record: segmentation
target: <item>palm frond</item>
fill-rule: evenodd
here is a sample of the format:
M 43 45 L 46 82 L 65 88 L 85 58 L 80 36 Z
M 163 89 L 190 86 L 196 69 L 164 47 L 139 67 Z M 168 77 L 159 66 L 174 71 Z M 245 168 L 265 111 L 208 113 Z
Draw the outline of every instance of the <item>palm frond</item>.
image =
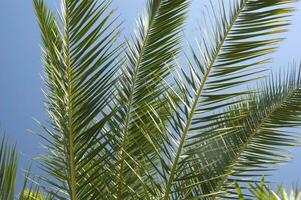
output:
M 219 159 L 216 159 L 218 167 L 212 170 L 221 176 L 224 176 L 219 183 L 220 189 L 229 190 L 234 185 L 233 182 L 256 182 L 262 174 L 266 174 L 273 170 L 280 164 L 290 160 L 289 151 L 282 149 L 285 147 L 296 146 L 300 144 L 300 138 L 294 129 L 300 127 L 301 123 L 300 91 L 301 91 L 300 67 L 292 70 L 287 74 L 285 78 L 279 78 L 282 76 L 275 76 L 261 86 L 262 90 L 259 94 L 255 96 L 253 102 L 242 104 L 240 110 L 246 113 L 245 117 L 233 123 L 239 128 L 231 134 L 222 137 L 211 144 L 209 148 L 219 149 L 211 152 L 219 154 Z M 216 169 L 223 169 L 225 172 L 218 172 Z
M 51 128 L 43 127 L 48 136 L 40 135 L 46 140 L 49 153 L 41 159 L 43 168 L 53 179 L 45 178 L 46 183 L 53 187 L 53 191 L 59 191 L 55 198 L 64 199 L 97 199 L 101 197 L 98 188 L 102 171 L 99 163 L 103 161 L 95 152 L 101 151 L 104 147 L 100 141 L 99 134 L 110 114 L 106 112 L 107 105 L 111 98 L 114 91 L 113 86 L 115 82 L 114 76 L 120 64 L 116 61 L 120 54 L 120 46 L 117 41 L 119 33 L 117 19 L 109 9 L 111 1 L 105 0 L 100 2 L 96 0 L 88 1 L 83 0 L 79 1 L 69 0 L 62 1 L 62 10 L 61 15 L 54 14 L 48 9 L 43 0 L 34 0 L 36 12 L 42 35 L 43 51 L 43 63 L 45 70 L 45 80 L 48 90 L 45 94 L 47 98 L 46 107 L 49 113 Z
M 156 148 L 164 136 L 159 134 L 156 127 L 153 122 L 160 119 L 152 113 L 157 112 L 163 113 L 162 105 L 163 95 L 166 89 L 165 82 L 169 75 L 174 65 L 174 59 L 180 50 L 180 45 L 182 36 L 183 26 L 186 16 L 189 1 L 185 0 L 148 0 L 145 13 L 138 21 L 138 27 L 136 33 L 128 43 L 126 53 L 126 59 L 125 66 L 122 71 L 117 103 L 121 105 L 121 109 L 115 117 L 111 130 L 113 135 L 119 135 L 118 140 L 119 155 L 117 159 L 119 166 L 116 176 L 117 182 L 116 189 L 112 189 L 117 191 L 116 199 L 133 198 L 149 198 L 152 196 L 157 196 L 162 192 L 159 183 L 155 178 L 157 164 L 159 157 Z
M 203 199 L 234 198 L 235 182 L 247 182 L 275 165 L 288 160 L 287 152 L 281 146 L 295 146 L 298 142 L 291 132 L 282 129 L 300 126 L 300 107 L 297 103 L 300 99 L 300 72 L 289 74 L 283 82 L 277 78 L 264 85 L 265 90 L 258 95 L 254 95 L 252 91 L 245 88 L 246 84 L 261 77 L 266 68 L 262 67 L 269 61 L 269 54 L 275 51 L 279 42 L 283 40 L 281 33 L 285 32 L 293 9 L 290 4 L 296 0 L 250 0 L 220 1 L 216 10 L 216 3 L 212 2 L 212 8 L 207 17 L 211 19 L 209 27 L 202 27 L 201 39 L 196 45 L 200 48 L 196 51 L 193 43 L 184 68 L 177 54 L 181 51 L 182 33 L 190 0 L 148 0 L 145 13 L 138 21 L 136 33 L 130 39 L 125 46 L 119 45 L 118 39 L 119 33 L 118 20 L 110 9 L 111 0 L 62 0 L 62 12 L 54 13 L 48 9 L 43 0 L 34 0 L 35 10 L 41 30 L 46 87 L 46 105 L 50 118 L 49 127 L 41 125 L 46 134 L 39 134 L 46 142 L 47 154 L 41 158 L 42 168 L 51 176 L 43 178 L 53 199 L 164 199 Z M 39 192 L 34 188 L 28 192 L 39 197 Z M 125 51 L 125 57 L 121 57 L 121 50 Z
M 223 109 L 238 104 L 237 97 L 246 95 L 253 92 L 245 89 L 241 89 L 244 84 L 257 79 L 259 75 L 264 69 L 261 65 L 267 63 L 268 59 L 267 55 L 273 52 L 282 39 L 278 34 L 286 31 L 285 27 L 289 24 L 288 17 L 293 10 L 288 4 L 295 1 L 278 0 L 274 1 L 241 0 L 229 2 L 229 14 L 226 10 L 226 5 L 222 2 L 218 11 L 214 10 L 211 14 L 215 19 L 213 24 L 214 28 L 208 34 L 214 38 L 203 37 L 200 43 L 200 53 L 192 49 L 192 59 L 188 58 L 188 71 L 182 67 L 181 72 L 183 78 L 176 78 L 177 85 L 181 91 L 180 96 L 182 104 L 175 103 L 171 98 L 170 103 L 175 109 L 175 113 L 169 113 L 172 117 L 169 141 L 165 141 L 169 148 L 165 153 L 167 161 L 163 169 L 167 175 L 167 180 L 164 199 L 175 198 L 197 198 L 210 199 L 220 192 L 217 181 L 221 178 L 219 174 L 210 174 L 206 170 L 216 166 L 215 161 L 211 162 L 203 156 L 202 147 L 207 140 L 229 134 L 234 130 L 237 126 L 216 129 L 217 124 L 226 123 L 220 118 L 227 114 Z M 240 90 L 233 92 L 234 88 L 238 89 L 240 85 Z M 229 121 L 234 119 L 227 118 L 223 120 Z M 242 114 L 234 118 L 242 118 Z

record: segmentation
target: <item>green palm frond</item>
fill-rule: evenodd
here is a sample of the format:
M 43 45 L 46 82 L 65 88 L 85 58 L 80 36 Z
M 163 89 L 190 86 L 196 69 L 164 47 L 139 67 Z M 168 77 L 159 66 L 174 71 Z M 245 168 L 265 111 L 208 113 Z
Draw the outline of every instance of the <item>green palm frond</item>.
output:
M 9 146 L 7 142 L 3 136 L 1 143 L 0 152 L 0 199 L 12 200 L 14 199 L 15 191 L 16 180 L 16 176 L 18 161 L 18 154 L 17 154 L 15 146 Z
M 218 166 L 212 172 L 225 176 L 219 182 L 220 190 L 228 190 L 234 185 L 232 181 L 239 182 L 253 182 L 257 181 L 256 177 L 260 177 L 272 170 L 280 164 L 290 160 L 289 151 L 282 148 L 285 147 L 295 146 L 300 144 L 300 139 L 295 129 L 301 126 L 301 104 L 299 103 L 301 99 L 301 90 L 300 67 L 296 69 L 293 68 L 284 78 L 278 78 L 282 76 L 275 76 L 261 85 L 262 90 L 259 94 L 253 97 L 254 101 L 242 104 L 240 110 L 246 113 L 244 117 L 236 121 L 232 121 L 238 128 L 231 134 L 225 135 L 211 143 L 205 148 L 218 149 L 209 153 L 216 153 L 221 159 L 213 157 L 212 160 L 215 159 Z M 217 169 L 223 169 L 218 172 Z M 233 124 L 225 126 L 233 126 Z
M 53 14 L 46 6 L 43 0 L 34 0 L 36 12 L 42 35 L 43 51 L 43 63 L 45 70 L 45 80 L 48 90 L 45 94 L 47 98 L 46 107 L 49 113 L 51 129 L 44 128 L 48 136 L 43 136 L 47 142 L 46 146 L 49 152 L 42 160 L 43 169 L 55 179 L 46 178 L 45 181 L 52 186 L 54 191 L 59 191 L 55 198 L 64 199 L 100 199 L 101 195 L 97 188 L 100 183 L 102 171 L 96 166 L 101 166 L 102 158 L 98 157 L 96 152 L 100 151 L 104 148 L 99 134 L 108 118 L 107 107 L 114 91 L 115 75 L 121 63 L 116 62 L 120 54 L 120 46 L 117 41 L 119 33 L 117 19 L 109 9 L 111 1 L 105 0 L 100 2 L 96 0 L 88 1 L 62 0 L 62 15 Z
M 156 167 L 160 158 L 156 148 L 164 136 L 159 134 L 153 120 L 157 121 L 159 117 L 154 115 L 154 112 L 164 113 L 162 106 L 164 97 L 163 95 L 166 89 L 165 80 L 168 79 L 170 72 L 174 65 L 174 59 L 180 50 L 180 46 L 182 35 L 184 21 L 186 17 L 187 9 L 190 1 L 184 0 L 148 0 L 145 13 L 143 16 L 138 19 L 138 27 L 136 33 L 127 44 L 125 67 L 122 70 L 117 103 L 121 105 L 121 109 L 115 117 L 111 130 L 113 135 L 118 135 L 117 142 L 119 155 L 117 159 L 119 167 L 116 173 L 117 184 L 115 190 L 117 199 L 132 198 L 149 198 L 152 196 L 158 196 L 161 192 L 160 182 L 155 179 L 157 171 Z M 160 118 L 165 118 L 161 114 Z
M 260 66 L 268 61 L 267 55 L 273 52 L 282 38 L 277 34 L 286 31 L 285 27 L 289 24 L 287 18 L 293 10 L 288 4 L 294 2 L 285 0 L 269 1 L 243 0 L 229 3 L 230 12 L 226 12 L 226 7 L 222 2 L 219 11 L 214 11 L 211 15 L 216 17 L 215 21 L 217 25 L 210 34 L 214 39 L 204 38 L 200 45 L 200 53 L 192 49 L 192 59 L 188 58 L 188 70 L 181 68 L 182 77 L 176 79 L 177 84 L 181 91 L 180 95 L 182 104 L 177 104 L 171 99 L 170 104 L 175 106 L 175 113 L 171 113 L 172 118 L 171 123 L 170 137 L 166 144 L 171 144 L 165 154 L 171 154 L 163 169 L 168 176 L 168 180 L 166 184 L 164 199 L 175 198 L 200 198 L 209 199 L 221 192 L 218 183 L 224 174 L 210 173 L 210 168 L 217 167 L 215 161 L 210 162 L 203 154 L 201 147 L 214 137 L 230 134 L 237 127 L 217 128 L 217 124 L 222 124 L 235 118 L 220 120 L 226 113 L 222 109 L 238 104 L 237 97 L 252 93 L 250 91 L 236 87 L 241 86 L 257 78 L 264 68 Z M 242 114 L 234 118 L 244 117 Z
M 32 198 L 70 200 L 93 199 L 202 199 L 243 198 L 244 188 L 239 189 L 240 196 L 234 195 L 236 183 L 258 181 L 258 177 L 289 159 L 288 152 L 282 147 L 298 145 L 298 140 L 292 129 L 300 125 L 301 79 L 300 70 L 291 71 L 284 79 L 275 77 L 260 87 L 261 91 L 255 95 L 253 90 L 246 89 L 247 84 L 262 77 L 266 69 L 263 65 L 269 62 L 269 55 L 275 51 L 279 42 L 283 40 L 281 33 L 285 32 L 293 9 L 290 5 L 296 0 L 240 0 L 212 2 L 212 11 L 208 11 L 207 19 L 212 19 L 210 25 L 201 27 L 200 39 L 197 44 L 192 44 L 184 62 L 180 56 L 184 25 L 190 0 L 148 0 L 145 12 L 138 20 L 136 33 L 122 46 L 119 42 L 119 27 L 118 20 L 110 8 L 111 0 L 62 0 L 62 11 L 55 13 L 49 10 L 43 0 L 33 0 L 41 33 L 43 53 L 42 57 L 45 74 L 46 98 L 45 106 L 49 115 L 49 127 L 41 125 L 46 134 L 38 134 L 46 141 L 45 145 L 47 152 L 41 159 L 42 169 L 49 175 L 42 177 L 45 187 L 36 186 L 24 187 L 20 197 Z

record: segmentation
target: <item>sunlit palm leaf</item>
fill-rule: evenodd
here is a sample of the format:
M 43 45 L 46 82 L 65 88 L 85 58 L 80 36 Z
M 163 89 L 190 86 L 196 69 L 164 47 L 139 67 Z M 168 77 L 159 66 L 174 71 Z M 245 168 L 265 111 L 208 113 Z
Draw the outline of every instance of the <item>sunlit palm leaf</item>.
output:
M 44 129 L 48 133 L 47 137 L 42 135 L 48 143 L 46 147 L 50 151 L 43 159 L 43 169 L 49 173 L 54 179 L 46 178 L 47 183 L 53 186 L 54 191 L 60 191 L 61 195 L 57 193 L 57 198 L 62 199 L 66 198 L 74 200 L 81 199 L 99 199 L 101 195 L 98 189 L 102 171 L 100 167 L 103 160 L 97 156 L 97 152 L 104 148 L 98 136 L 108 118 L 105 109 L 113 92 L 114 81 L 113 77 L 118 69 L 118 64 L 116 60 L 119 55 L 120 46 L 116 42 L 118 35 L 116 20 L 109 9 L 110 1 L 106 0 L 100 2 L 96 0 L 88 1 L 83 1 L 66 0 L 62 2 L 62 13 L 59 21 L 57 15 L 52 14 L 41 0 L 35 0 L 34 3 L 42 35 L 43 47 L 43 62 L 45 69 L 45 79 L 48 90 L 46 94 L 47 99 L 46 106 L 49 112 L 51 129 Z
M 286 31 L 285 27 L 289 24 L 288 18 L 293 9 L 287 5 L 295 0 L 245 0 L 229 1 L 229 4 L 212 2 L 212 12 L 209 11 L 208 18 L 213 18 L 209 27 L 200 27 L 209 31 L 203 34 L 197 51 L 193 45 L 187 57 L 186 68 L 177 63 L 177 55 L 180 51 L 183 27 L 187 12 L 188 0 L 148 0 L 145 15 L 139 18 L 137 32 L 127 43 L 125 50 L 125 58 L 120 58 L 120 47 L 116 41 L 118 37 L 116 19 L 109 10 L 110 0 L 97 1 L 73 0 L 63 0 L 62 13 L 58 15 L 51 13 L 42 0 L 34 0 L 37 16 L 42 34 L 43 50 L 43 64 L 45 69 L 46 95 L 46 105 L 50 118 L 50 128 L 42 126 L 47 135 L 40 134 L 47 142 L 46 147 L 49 153 L 41 159 L 43 168 L 51 177 L 42 178 L 51 188 L 53 198 L 77 200 L 85 199 L 205 199 L 228 198 L 235 188 L 233 179 L 237 181 L 245 180 L 266 169 L 267 165 L 280 163 L 287 160 L 286 152 L 277 146 L 294 145 L 298 142 L 290 134 L 279 129 L 299 125 L 297 98 L 297 93 L 292 96 L 290 91 L 299 89 L 299 76 L 289 76 L 284 84 L 275 89 L 273 83 L 267 85 L 267 90 L 254 98 L 252 91 L 246 89 L 245 84 L 261 77 L 261 73 L 266 69 L 261 66 L 269 61 L 267 54 L 273 53 L 282 38 L 278 34 Z M 180 66 L 178 74 L 173 72 L 176 65 Z M 288 108 L 282 111 L 278 106 Z
M 299 138 L 294 128 L 300 127 L 301 123 L 301 89 L 300 68 L 296 69 L 294 69 L 288 73 L 285 78 L 279 78 L 279 76 L 275 76 L 261 87 L 263 91 L 255 97 L 255 101 L 250 103 L 241 105 L 243 112 L 247 113 L 245 117 L 233 123 L 242 127 L 232 133 L 215 140 L 209 148 L 218 148 L 223 146 L 226 148 L 210 152 L 218 153 L 222 159 L 217 160 L 218 168 L 225 170 L 222 173 L 215 171 L 215 173 L 222 174 L 226 174 L 220 183 L 220 189 L 229 190 L 234 185 L 232 181 L 241 182 L 250 182 L 258 180 L 259 177 L 274 169 L 277 165 L 289 160 L 288 151 L 283 149 L 283 147 L 295 146 L 299 144 Z
M 219 11 L 213 11 L 210 16 L 216 18 L 213 31 L 208 33 L 214 38 L 203 37 L 200 46 L 200 53 L 192 50 L 192 59 L 188 59 L 188 70 L 182 69 L 183 78 L 177 78 L 178 85 L 182 92 L 181 97 L 183 105 L 180 107 L 171 100 L 176 110 L 171 121 L 172 129 L 169 143 L 173 144 L 165 154 L 172 154 L 163 169 L 168 175 L 164 199 L 175 198 L 200 198 L 209 199 L 221 192 L 218 182 L 224 174 L 213 173 L 210 169 L 218 166 L 216 162 L 205 157 L 201 147 L 213 138 L 232 133 L 236 126 L 218 129 L 216 125 L 242 117 L 241 115 L 219 121 L 226 113 L 220 110 L 238 103 L 236 97 L 248 94 L 248 90 L 236 87 L 257 78 L 264 69 L 259 66 L 267 62 L 266 55 L 274 51 L 281 39 L 277 34 L 285 31 L 285 26 L 289 24 L 287 18 L 293 10 L 285 4 L 293 2 L 284 0 L 273 1 L 241 0 L 236 2 L 231 1 L 228 5 L 230 12 L 226 11 L 226 4 L 221 3 Z M 236 88 L 236 92 L 232 91 Z
M 125 66 L 122 70 L 121 80 L 118 91 L 117 104 L 121 104 L 121 109 L 114 118 L 114 122 L 111 123 L 111 131 L 114 136 L 118 136 L 117 141 L 117 158 L 119 167 L 116 172 L 109 171 L 109 173 L 116 175 L 116 187 L 111 189 L 111 191 L 117 191 L 115 195 L 117 199 L 135 198 L 150 198 L 159 194 L 161 189 L 156 178 L 156 168 L 159 158 L 156 152 L 156 144 L 165 136 L 159 135 L 153 122 L 158 117 L 151 118 L 153 108 L 157 112 L 162 106 L 162 100 L 165 89 L 164 80 L 168 77 L 170 69 L 174 67 L 173 59 L 180 50 L 181 33 L 186 15 L 188 3 L 188 0 L 149 0 L 144 15 L 138 19 L 138 28 L 136 33 L 128 43 L 126 53 L 126 59 Z

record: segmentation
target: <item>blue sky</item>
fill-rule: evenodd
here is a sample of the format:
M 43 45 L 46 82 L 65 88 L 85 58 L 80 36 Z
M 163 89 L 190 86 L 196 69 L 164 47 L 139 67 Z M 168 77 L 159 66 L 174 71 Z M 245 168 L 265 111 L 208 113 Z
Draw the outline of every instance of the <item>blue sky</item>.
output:
M 34 156 L 41 149 L 40 140 L 38 137 L 27 132 L 26 129 L 40 130 L 39 127 L 32 118 L 36 118 L 45 123 L 47 119 L 47 115 L 43 108 L 43 96 L 41 90 L 43 83 L 40 75 L 42 71 L 40 60 L 40 40 L 38 27 L 35 20 L 34 11 L 30 0 L 2 0 L 0 3 L 0 65 L 1 69 L 0 76 L 0 90 L 1 94 L 0 103 L 0 129 L 4 130 L 11 141 L 16 141 L 20 150 L 23 163 Z M 301 42 L 301 2 L 295 5 L 298 9 L 292 18 L 292 25 L 289 33 L 285 34 L 288 39 L 282 43 L 278 52 L 273 55 L 273 60 L 270 66 L 275 70 L 286 67 L 288 62 L 301 60 L 300 50 Z M 143 11 L 145 0 L 113 0 L 113 6 L 121 16 L 124 21 L 124 34 L 129 35 L 135 26 L 135 18 Z M 296 158 L 287 165 L 282 167 L 275 174 L 273 179 L 279 181 L 285 181 L 286 185 L 297 181 L 301 176 L 301 148 L 293 149 L 293 156 Z M 201 13 L 208 0 L 192 0 L 192 4 L 187 27 L 186 35 L 189 39 L 194 38 L 197 34 L 196 21 L 201 18 Z M 59 0 L 47 0 L 52 7 L 58 5 Z

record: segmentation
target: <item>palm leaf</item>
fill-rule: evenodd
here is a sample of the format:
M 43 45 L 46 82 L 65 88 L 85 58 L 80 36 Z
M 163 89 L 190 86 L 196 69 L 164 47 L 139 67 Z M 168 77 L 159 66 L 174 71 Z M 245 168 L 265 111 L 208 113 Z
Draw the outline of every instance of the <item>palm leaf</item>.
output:
M 106 108 L 113 92 L 114 77 L 119 65 L 114 61 L 119 57 L 120 47 L 116 41 L 118 37 L 117 20 L 109 9 L 111 1 L 107 0 L 100 2 L 96 0 L 90 1 L 63 0 L 62 5 L 62 12 L 59 18 L 48 9 L 42 0 L 34 0 L 36 12 L 42 35 L 43 51 L 43 63 L 45 70 L 45 80 L 48 90 L 45 94 L 47 98 L 46 106 L 49 113 L 51 128 L 43 127 L 48 136 L 41 135 L 47 142 L 46 146 L 49 152 L 42 160 L 43 169 L 55 179 L 45 178 L 46 183 L 53 187 L 54 192 L 59 190 L 60 194 L 56 194 L 56 198 L 63 199 L 99 199 L 101 195 L 98 189 L 102 171 L 101 164 L 102 160 L 95 152 L 102 151 L 104 146 L 98 136 L 108 118 Z
M 218 9 L 213 8 L 208 17 L 213 18 L 209 33 L 202 34 L 198 50 L 192 45 L 185 67 L 178 63 L 183 27 L 187 12 L 188 0 L 148 0 L 145 14 L 138 21 L 138 28 L 135 35 L 128 41 L 125 50 L 125 58 L 120 57 L 121 46 L 116 42 L 119 34 L 117 20 L 109 8 L 111 1 L 62 0 L 62 14 L 55 14 L 50 11 L 42 0 L 33 0 L 42 35 L 43 61 L 47 89 L 45 93 L 47 100 L 45 104 L 50 117 L 50 128 L 42 126 L 46 134 L 40 134 L 47 142 L 45 146 L 48 152 L 42 159 L 42 167 L 51 176 L 42 178 L 51 189 L 52 198 L 77 200 L 83 199 L 211 199 L 231 197 L 236 182 L 246 181 L 271 165 L 286 161 L 288 157 L 280 146 L 298 144 L 294 137 L 286 138 L 291 135 L 280 128 L 299 126 L 298 106 L 294 104 L 299 99 L 299 76 L 290 75 L 280 87 L 276 89 L 274 83 L 267 84 L 265 92 L 254 97 L 253 92 L 243 87 L 248 83 L 259 78 L 266 69 L 261 66 L 269 61 L 268 54 L 274 52 L 282 38 L 279 34 L 286 31 L 285 27 L 289 24 L 288 18 L 293 10 L 289 5 L 295 0 L 242 0 L 232 1 L 226 4 L 222 0 Z M 175 66 L 180 68 L 174 73 Z M 288 109 L 282 111 L 282 106 Z
M 204 37 L 200 44 L 200 53 L 192 49 L 192 59 L 188 58 L 188 70 L 182 69 L 183 78 L 176 78 L 177 84 L 181 91 L 180 97 L 182 104 L 178 104 L 171 98 L 170 103 L 175 109 L 175 114 L 171 113 L 172 118 L 170 122 L 171 126 L 169 141 L 165 144 L 172 144 L 165 153 L 167 161 L 163 168 L 168 177 L 165 189 L 164 199 L 175 198 L 198 198 L 209 199 L 221 192 L 218 186 L 219 174 L 211 174 L 206 170 L 215 166 L 216 162 L 210 162 L 203 154 L 201 146 L 205 144 L 215 137 L 230 134 L 236 127 L 231 127 L 216 129 L 217 125 L 234 120 L 233 118 L 220 119 L 228 113 L 220 110 L 238 103 L 242 100 L 234 100 L 251 92 L 241 87 L 237 92 L 233 92 L 235 88 L 257 78 L 264 69 L 259 67 L 268 61 L 267 54 L 272 53 L 282 39 L 276 33 L 284 32 L 288 23 L 287 18 L 293 10 L 287 4 L 293 2 L 284 0 L 272 1 L 241 0 L 229 3 L 230 12 L 227 13 L 225 4 L 221 2 L 219 11 L 214 10 L 210 17 L 215 16 L 215 21 L 213 31 L 208 33 L 214 38 Z M 234 116 L 238 119 L 244 115 Z M 167 154 L 172 154 L 168 160 Z
M 282 76 L 275 76 L 262 85 L 263 91 L 254 97 L 255 101 L 240 105 L 243 112 L 247 113 L 245 117 L 235 122 L 240 127 L 231 134 L 225 136 L 215 141 L 210 148 L 225 147 L 223 150 L 219 149 L 214 153 L 219 153 L 220 158 L 217 162 L 220 169 L 224 169 L 224 173 L 215 171 L 215 173 L 225 177 L 219 182 L 220 187 L 229 190 L 233 185 L 233 181 L 238 182 L 252 182 L 258 180 L 256 177 L 260 177 L 272 170 L 278 165 L 290 160 L 289 151 L 283 149 L 283 147 L 287 147 L 299 145 L 300 141 L 298 136 L 294 129 L 301 125 L 300 116 L 301 109 L 299 103 L 301 98 L 300 93 L 301 84 L 300 80 L 300 68 L 296 69 L 292 69 L 285 78 L 278 78 Z
M 174 64 L 173 59 L 179 53 L 184 21 L 186 17 L 188 2 L 187 0 L 148 0 L 145 13 L 138 21 L 138 27 L 136 33 L 128 43 L 126 51 L 126 59 L 124 68 L 122 70 L 121 80 L 118 86 L 117 104 L 121 105 L 121 109 L 114 118 L 114 122 L 111 122 L 111 134 L 118 136 L 116 146 L 118 170 L 116 172 L 116 188 L 110 189 L 117 192 L 116 199 L 137 198 L 152 198 L 152 196 L 158 196 L 162 191 L 156 176 L 158 162 L 160 158 L 156 148 L 164 136 L 159 134 L 152 120 L 159 121 L 158 116 L 153 114 L 157 112 L 164 113 L 162 102 L 166 88 L 164 82 L 167 79 Z M 165 118 L 161 114 L 160 118 Z

